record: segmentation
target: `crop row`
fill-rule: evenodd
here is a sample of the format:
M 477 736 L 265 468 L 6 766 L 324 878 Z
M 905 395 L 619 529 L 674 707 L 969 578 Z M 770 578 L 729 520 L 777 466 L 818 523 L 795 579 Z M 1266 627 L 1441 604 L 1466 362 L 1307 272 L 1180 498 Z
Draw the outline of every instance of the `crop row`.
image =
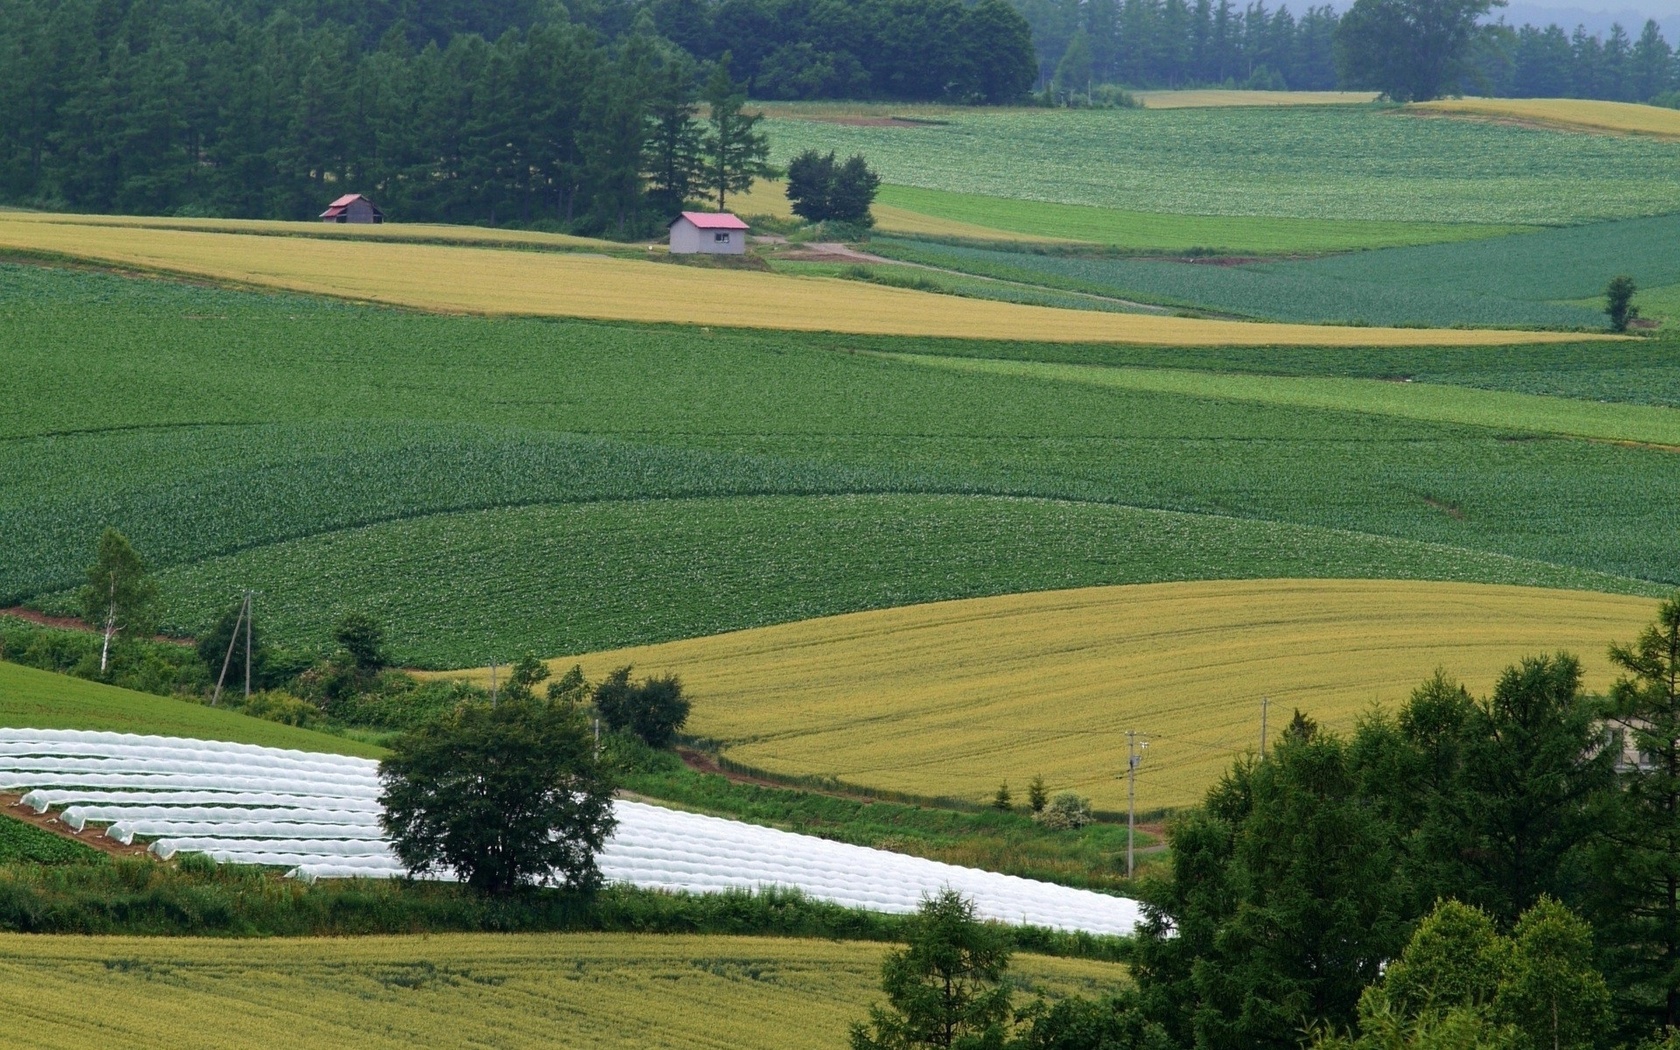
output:
M 390 625 L 392 647 L 403 662 L 432 667 L 479 666 L 526 652 L 554 655 L 718 633 L 839 613 L 983 595 L 1125 583 L 1213 578 L 1335 576 L 1485 581 L 1604 590 L 1643 590 L 1632 581 L 1451 547 L 1259 521 L 1051 501 L 975 497 L 888 496 L 770 497 L 526 507 L 419 518 L 292 541 L 167 570 L 161 575 L 166 600 L 183 627 L 210 619 L 238 585 L 259 588 L 260 615 L 270 638 L 298 645 L 320 645 L 335 616 L 360 608 Z
M 1232 267 L 1192 262 L 1079 257 L 990 250 L 881 239 L 878 251 L 919 263 L 1094 294 L 1125 297 L 1268 320 L 1377 325 L 1418 325 L 1535 326 L 1601 328 L 1606 323 L 1601 311 L 1588 307 L 1518 300 L 1463 290 L 1474 284 L 1418 287 L 1371 277 L 1347 277 L 1309 263 L 1257 263 Z M 1390 249 L 1356 254 L 1356 259 L 1415 249 Z M 1514 235 L 1498 241 L 1521 240 L 1541 235 Z
M 864 154 L 889 183 L 997 197 L 1088 205 L 1139 212 L 1425 222 L 1559 224 L 1680 211 L 1680 187 L 1672 176 L 1680 144 L 1643 138 L 1584 135 L 1453 120 L 1427 120 L 1376 107 L 1326 107 L 1087 111 L 1010 111 L 952 114 L 941 125 L 863 126 L 785 119 L 767 122 L 777 163 L 807 148 Z

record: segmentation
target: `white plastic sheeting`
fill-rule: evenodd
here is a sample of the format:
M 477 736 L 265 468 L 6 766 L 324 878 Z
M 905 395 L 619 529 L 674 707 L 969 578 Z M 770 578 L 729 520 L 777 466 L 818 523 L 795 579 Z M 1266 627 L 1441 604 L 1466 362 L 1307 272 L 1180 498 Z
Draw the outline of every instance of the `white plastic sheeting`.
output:
M 120 840 L 155 839 L 149 849 L 162 858 L 193 851 L 223 863 L 285 866 L 299 879 L 406 876 L 378 827 L 378 765 L 370 760 L 198 740 L 97 732 L 0 729 L 0 790 L 24 790 L 37 812 L 69 803 L 58 817 L 79 831 L 90 823 L 109 823 L 107 834 Z M 775 887 L 796 888 L 817 899 L 894 914 L 913 911 L 925 896 L 949 887 L 972 899 L 980 915 L 997 920 L 1106 934 L 1128 934 L 1138 922 L 1138 907 L 1131 900 L 622 800 L 614 806 L 620 824 L 598 860 L 607 880 L 660 889 L 702 893 Z

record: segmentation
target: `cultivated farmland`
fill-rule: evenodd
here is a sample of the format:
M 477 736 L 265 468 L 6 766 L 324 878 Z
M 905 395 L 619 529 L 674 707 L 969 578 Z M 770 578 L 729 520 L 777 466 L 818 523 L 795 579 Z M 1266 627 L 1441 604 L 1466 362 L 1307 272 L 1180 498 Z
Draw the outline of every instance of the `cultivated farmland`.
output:
M 11 222 L 0 216 L 0 249 L 444 312 L 584 318 L 807 331 L 1058 341 L 1128 342 L 1164 345 L 1496 345 L 1557 340 L 1556 334 L 1483 331 L 1422 332 L 1418 330 L 1280 325 L 1100 313 L 968 300 L 854 282 L 655 264 L 647 261 L 450 246 L 261 236 L 59 223 Z
M 1669 511 L 1680 491 L 1674 454 L 1611 441 L 1671 444 L 1680 377 L 1665 341 L 1480 350 L 1171 349 L 813 336 L 554 321 L 456 318 L 15 266 L 0 270 L 3 369 L 0 420 L 9 466 L 0 497 L 0 599 L 67 611 L 99 529 L 119 525 L 161 576 L 170 628 L 199 632 L 243 586 L 261 587 L 264 621 L 276 642 L 313 651 L 338 613 L 360 607 L 386 622 L 400 660 L 433 668 L 653 642 L 897 604 L 1074 586 L 1268 575 L 1460 579 L 1655 594 L 1680 582 Z M 1660 407 L 1595 404 L 1606 396 Z M 1548 397 L 1485 395 L 1465 386 Z
M 790 119 L 768 121 L 778 163 L 807 148 L 865 154 L 890 184 L 1002 198 L 1196 216 L 1312 217 L 1326 220 L 1496 224 L 1566 224 L 1680 211 L 1680 185 L 1672 177 L 1680 144 L 1651 138 L 1585 135 L 1469 121 L 1421 120 L 1394 109 L 1359 105 L 1148 110 L 974 111 L 951 115 L 938 125 L 847 125 Z
M 599 1050 L 843 1048 L 847 1029 L 879 995 L 879 968 L 886 946 L 776 939 L 618 935 L 513 935 L 509 934 L 244 941 L 185 939 L 0 937 L 0 1009 L 9 1019 L 8 1044 L 34 1050 L 86 1047 L 268 1048 L 278 1044 L 369 1048 L 478 1043 L 514 1048 L 564 1045 Z M 1100 995 L 1125 982 L 1124 970 L 1111 964 L 1020 956 L 1012 968 L 1030 993 Z
M 1575 130 L 1646 135 L 1667 139 L 1680 139 L 1680 111 L 1658 106 L 1588 99 L 1510 99 L 1465 98 L 1438 100 L 1409 107 L 1412 112 L 1499 120 Z
M 1525 655 L 1564 649 L 1583 658 L 1589 689 L 1609 684 L 1608 644 L 1631 639 L 1652 616 L 1652 601 L 1599 594 L 1437 583 L 1272 580 L 1248 582 L 1167 584 L 1032 594 L 888 610 L 583 657 L 585 671 L 598 676 L 627 662 L 643 673 L 678 672 L 696 693 L 691 731 L 721 742 L 726 757 L 786 776 L 826 776 L 878 789 L 982 801 L 1004 780 L 1020 785 L 1041 772 L 1054 790 L 1075 789 L 1106 809 L 1124 808 L 1124 731 L 1144 731 L 1152 741 L 1137 795 L 1144 810 L 1191 805 L 1241 753 L 1258 749 L 1261 697 L 1270 697 L 1274 730 L 1298 707 L 1332 729 L 1347 730 L 1378 703 L 1393 708 L 1438 667 L 1484 693 L 1504 667 Z

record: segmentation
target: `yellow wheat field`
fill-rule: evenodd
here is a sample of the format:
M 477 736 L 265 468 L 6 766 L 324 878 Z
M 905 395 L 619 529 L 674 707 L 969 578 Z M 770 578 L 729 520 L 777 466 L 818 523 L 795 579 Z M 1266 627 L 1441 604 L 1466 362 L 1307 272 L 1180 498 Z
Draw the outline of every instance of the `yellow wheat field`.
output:
M 1569 99 L 1491 99 L 1470 98 L 1433 101 L 1409 107 L 1420 112 L 1499 119 L 1573 129 L 1641 134 L 1680 139 L 1680 110 L 1622 102 Z
M 487 248 L 247 235 L 19 220 L 0 214 L 0 249 L 417 308 L 477 314 L 546 316 L 864 334 L 1167 345 L 1303 345 L 1336 346 L 1494 345 L 1581 340 L 1580 334 L 1369 328 L 1249 323 L 1057 309 L 954 297 L 843 280 L 680 265 L 570 253 L 544 253 Z
M 1165 109 L 1252 106 L 1347 105 L 1370 103 L 1378 96 L 1375 92 L 1315 91 L 1286 91 L 1201 89 L 1195 90 L 1167 90 L 1134 92 L 1135 97 L 1148 109 Z
M 882 945 L 759 938 L 629 935 L 557 934 L 553 935 L 449 935 L 288 940 L 101 938 L 0 935 L 0 1015 L 5 1017 L 3 1043 L 13 1050 L 156 1050 L 268 1050 L 275 1047 L 370 1050 L 424 1047 L 574 1048 L 578 1050 L 820 1050 L 845 1048 L 848 1028 L 878 999 Z M 1012 968 L 1025 983 L 1051 996 L 1112 991 L 1125 979 L 1121 967 L 1097 963 L 1020 955 Z
M 475 245 L 625 252 L 636 246 L 586 237 L 531 231 L 484 228 L 456 225 L 416 223 L 365 225 L 266 220 L 190 218 L 134 216 L 66 215 L 57 213 L 0 211 L 0 219 L 42 223 L 267 235 L 327 239 L 435 243 L 444 242 Z
M 1654 600 L 1595 593 L 1438 582 L 1260 580 L 1119 586 L 966 600 L 848 615 L 582 657 L 592 680 L 627 662 L 643 673 L 677 672 L 695 697 L 689 732 L 723 742 L 727 757 L 778 773 L 837 777 L 846 782 L 922 795 L 986 799 L 1005 778 L 1017 789 L 1041 773 L 1055 790 L 1076 789 L 1104 809 L 1124 806 L 1125 730 L 1143 731 L 1151 738 L 1138 804 L 1148 810 L 1193 804 L 1238 754 L 1257 748 L 1262 697 L 1270 697 L 1272 725 L 1282 725 L 1297 706 L 1333 729 L 1347 729 L 1374 704 L 1395 706 L 1439 666 L 1480 692 L 1490 689 L 1499 671 L 1524 655 L 1566 649 L 1583 658 L 1591 688 L 1609 685 L 1608 643 L 1629 640 L 1656 614 Z

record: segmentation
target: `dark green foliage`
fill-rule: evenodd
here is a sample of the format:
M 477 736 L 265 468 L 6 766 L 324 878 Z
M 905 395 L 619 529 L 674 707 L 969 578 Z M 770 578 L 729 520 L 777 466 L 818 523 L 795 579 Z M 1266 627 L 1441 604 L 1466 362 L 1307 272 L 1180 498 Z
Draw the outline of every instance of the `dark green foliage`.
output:
M 832 151 L 825 155 L 809 150 L 794 157 L 789 163 L 787 173 L 787 195 L 794 213 L 812 223 L 836 222 L 866 226 L 874 224 L 870 209 L 881 180 L 860 154 L 840 164 Z
M 500 689 L 499 695 L 509 700 L 529 700 L 535 697 L 535 687 L 550 677 L 550 672 L 546 665 L 532 653 L 526 653 L 510 669 L 506 685 Z M 560 695 L 549 695 L 550 700 L 563 699 L 565 694 L 563 689 Z
M 1029 785 L 1028 805 L 1031 812 L 1035 814 L 1042 812 L 1049 800 L 1047 788 L 1042 775 L 1035 775 Z
M 1127 991 L 1102 999 L 1092 1000 L 1077 997 L 1061 1000 L 1050 1006 L 1039 1000 L 1022 1013 L 1026 1023 L 1007 1044 L 1010 1050 L 1178 1050 L 1164 1028 L 1147 1017 L 1135 992 Z
M 694 186 L 716 194 L 718 211 L 725 211 L 727 194 L 747 192 L 758 178 L 767 176 L 773 172 L 767 161 L 769 146 L 767 134 L 757 129 L 764 116 L 760 113 L 744 113 L 747 96 L 744 85 L 737 84 L 730 76 L 727 52 L 704 85 L 702 96 L 707 105 L 707 129 L 701 141 L 701 164 Z
M 1680 883 L 1680 595 L 1660 605 L 1656 621 L 1631 644 L 1611 646 L 1610 660 L 1622 673 L 1608 694 L 1615 743 L 1624 745 L 1632 762 L 1621 773 L 1620 819 L 1608 827 L 1609 843 L 1597 871 L 1603 887 L 1611 888 L 1604 906 L 1595 916 L 1598 927 L 1618 944 L 1614 972 L 1625 1009 L 1644 1016 L 1653 1026 L 1680 1028 Z
M 961 34 L 973 49 L 969 56 L 968 101 L 977 101 L 995 105 L 1019 101 L 1027 95 L 1037 77 L 1037 61 L 1028 24 L 1005 0 L 978 0 L 963 16 Z
M 1610 326 L 1613 331 L 1622 332 L 1626 330 L 1631 320 L 1638 318 L 1638 309 L 1631 305 L 1632 297 L 1637 288 L 1632 277 L 1625 275 L 1614 277 L 1609 283 L 1605 291 L 1606 302 L 1605 313 L 1610 321 Z
M 649 122 L 643 154 L 643 173 L 647 180 L 649 204 L 661 219 L 670 219 L 680 212 L 698 186 L 702 163 L 703 133 L 701 123 L 696 119 L 698 96 L 695 71 L 691 63 L 675 60 L 667 63 L 652 76 L 648 101 Z
M 381 819 L 397 854 L 414 873 L 451 869 L 473 888 L 499 896 L 533 884 L 557 883 L 572 889 L 593 890 L 601 881 L 595 858 L 616 823 L 610 810 L 613 787 L 610 771 L 596 759 L 592 737 L 580 713 L 567 706 L 532 700 L 509 700 L 496 705 L 468 704 L 399 738 L 380 767 L 385 811 Z
M 950 889 L 925 901 L 906 929 L 906 947 L 889 955 L 882 966 L 882 985 L 888 1004 L 871 1006 L 869 1025 L 855 1024 L 850 1035 L 853 1050 L 910 1050 L 915 1047 L 976 1048 L 998 1045 L 1011 1015 L 1011 990 L 1006 974 L 1011 953 L 1007 937 L 995 926 L 977 921 L 973 904 Z
M 18 863 L 53 864 L 103 861 L 104 855 L 87 846 L 69 840 L 10 817 L 0 816 L 0 865 Z
M 1317 734 L 1307 738 L 1285 736 L 1264 761 L 1242 760 L 1208 795 L 1206 806 L 1170 823 L 1172 880 L 1147 882 L 1142 895 L 1146 909 L 1134 970 L 1147 1006 L 1180 1044 L 1222 1050 L 1296 1047 L 1302 1028 L 1318 1022 L 1342 1028 L 1352 1023 L 1361 992 L 1378 975 L 1380 963 L 1397 955 L 1407 936 L 1404 887 L 1391 827 L 1359 796 L 1356 757 L 1348 745 L 1332 735 Z
M 195 650 L 213 679 L 222 674 L 224 661 L 227 666 L 225 688 L 243 683 L 248 658 L 252 689 L 263 689 L 277 685 L 279 676 L 270 664 L 270 653 L 265 643 L 263 629 L 253 618 L 248 626 L 242 622 L 243 601 L 229 607 L 209 630 L 199 636 Z
M 390 659 L 386 650 L 384 628 L 370 616 L 364 613 L 353 612 L 342 616 L 333 628 L 333 639 L 343 648 L 355 670 L 362 675 L 372 675 L 390 664 Z
M 1335 58 L 1342 85 L 1375 90 L 1395 102 L 1424 102 L 1461 89 L 1471 74 L 1474 47 L 1481 33 L 1477 21 L 1495 5 L 1495 0 L 1356 0 L 1341 20 L 1335 32 Z
M 95 632 L 47 627 L 12 617 L 0 616 L 0 659 L 28 666 L 158 695 L 199 694 L 211 684 L 208 670 L 191 647 L 145 638 L 118 639 L 111 648 L 105 672 L 100 672 L 101 635 Z
M 1005 781 L 998 789 L 993 798 L 991 804 L 992 808 L 1001 811 L 1007 812 L 1013 809 L 1012 795 Z
M 594 689 L 592 701 L 605 724 L 612 730 L 631 733 L 652 748 L 662 748 L 669 745 L 686 722 L 690 709 L 690 701 L 684 696 L 680 680 L 674 675 L 647 678 L 636 684 L 630 680 L 631 667 L 627 665 L 614 671 Z

